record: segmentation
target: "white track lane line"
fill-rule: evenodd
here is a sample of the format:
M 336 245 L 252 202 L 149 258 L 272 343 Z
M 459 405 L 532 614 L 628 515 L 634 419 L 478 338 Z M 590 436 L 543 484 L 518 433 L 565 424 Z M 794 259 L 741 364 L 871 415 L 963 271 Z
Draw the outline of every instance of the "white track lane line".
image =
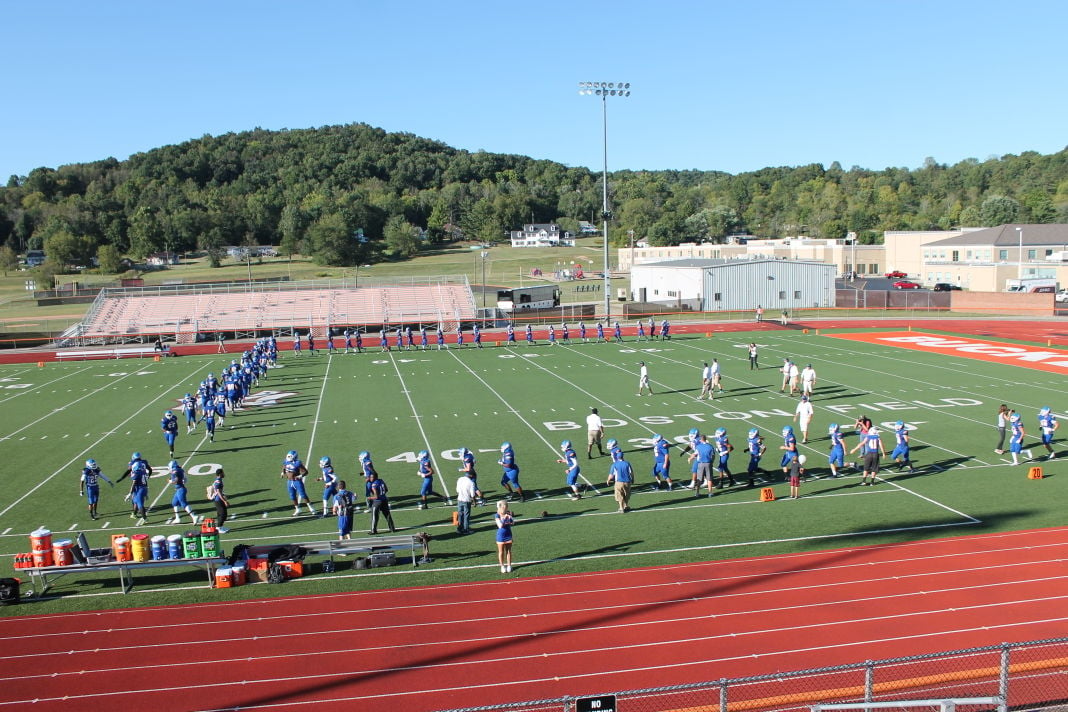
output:
M 845 579 L 841 584 L 873 586 L 884 582 L 912 579 L 920 580 L 947 575 L 957 578 L 970 574 L 1004 571 L 1032 566 L 1057 566 L 1065 560 L 1060 557 L 1027 560 L 995 565 L 969 566 L 961 559 L 974 558 L 986 559 L 995 555 L 1035 553 L 1059 554 L 1063 547 L 1060 543 L 1040 546 L 1012 547 L 889 559 L 877 562 L 878 567 L 890 567 L 894 570 L 921 562 L 926 565 L 935 560 L 947 562 L 936 570 Z M 741 581 L 767 581 L 776 585 L 783 574 L 783 567 L 766 572 L 704 577 L 646 584 L 629 583 L 621 586 L 600 586 L 578 590 L 544 593 L 540 598 L 561 600 L 591 596 L 599 600 L 624 592 L 641 591 L 647 599 L 661 590 L 669 592 L 682 586 L 725 586 Z M 355 601 L 348 607 L 331 607 L 331 613 L 395 614 L 413 610 L 464 609 L 471 605 L 492 606 L 515 601 L 514 592 L 499 596 L 395 606 L 369 605 L 362 600 Z M 226 625 L 301 619 L 318 620 L 323 614 L 318 611 L 304 613 L 288 611 L 277 615 L 261 614 L 245 618 L 229 615 Z M 830 571 L 872 573 L 872 561 L 788 569 L 790 575 L 824 574 Z M 120 625 L 103 628 L 73 630 L 56 633 L 28 634 L 0 637 L 0 641 L 7 640 L 72 636 L 133 630 L 141 630 L 141 626 L 125 627 Z M 719 597 L 743 596 L 804 591 L 821 587 L 806 584 L 802 586 L 776 587 L 737 594 L 718 594 Z M 218 620 L 208 620 L 201 622 L 187 622 L 154 626 L 159 629 L 218 625 Z M 611 610 L 612 606 L 587 609 L 553 606 L 553 611 Z M 264 604 L 263 599 L 222 604 L 229 610 L 238 605 Z M 467 610 L 460 610 L 456 620 L 449 619 L 442 622 L 450 624 L 467 620 Z M 382 592 L 353 593 L 359 599 L 378 595 Z M 107 612 L 92 614 L 94 620 Z M 922 589 L 928 592 L 953 589 Z M 310 596 L 303 600 L 314 600 L 320 597 Z M 336 603 L 336 596 L 330 596 L 329 600 Z M 389 629 L 404 626 L 390 625 Z M 1039 549 L 1053 549 L 1049 553 Z M 69 614 L 79 616 L 91 614 Z
M 239 636 L 219 636 L 219 621 L 214 622 L 216 635 L 176 642 L 123 645 L 22 654 L 4 655 L 0 660 L 9 661 L 47 657 L 152 650 L 159 655 L 181 655 L 181 648 L 200 645 L 217 645 L 229 643 L 249 643 L 255 645 L 259 641 L 315 638 L 325 633 L 348 633 L 374 636 L 385 631 L 417 630 L 439 625 L 459 629 L 471 620 L 458 610 L 456 619 L 408 624 L 339 628 L 321 615 L 309 618 L 314 625 L 293 633 L 251 633 Z M 1050 590 L 1059 590 L 1068 576 L 1054 576 L 945 588 L 927 588 L 913 592 L 805 602 L 792 605 L 760 607 L 761 613 L 811 614 L 825 608 L 846 605 L 867 605 L 916 597 L 923 601 L 931 594 L 957 594 L 1030 584 L 1043 584 Z M 606 624 L 582 625 L 486 637 L 423 641 L 421 645 L 465 645 L 501 639 L 508 640 L 520 637 L 546 637 L 565 634 L 609 633 L 619 629 L 707 621 L 710 613 L 704 608 L 693 615 Z M 701 604 L 729 599 L 744 599 L 756 596 L 779 596 L 784 600 L 800 600 L 788 594 L 826 590 L 827 586 L 805 585 L 794 587 L 725 594 L 716 592 L 700 596 L 689 595 L 655 601 L 656 605 Z M 1029 605 L 1037 602 L 1068 601 L 1068 593 L 1034 598 L 1016 598 L 983 604 L 912 610 L 892 617 L 911 617 L 1006 605 Z M 544 617 L 549 624 L 562 615 L 606 615 L 634 611 L 633 603 L 618 604 L 537 612 L 525 611 L 521 617 L 532 623 Z M 267 622 L 290 620 L 284 617 L 267 617 L 255 619 L 226 621 L 226 627 L 253 622 L 260 631 Z M 865 581 L 845 581 L 835 585 L 852 586 L 911 580 L 911 576 L 890 577 Z M 0 677 L 0 682 L 38 677 L 57 677 L 62 674 L 84 674 L 94 670 L 81 669 L 68 673 L 43 672 L 39 675 Z M 740 607 L 736 610 L 718 610 L 714 617 L 719 620 L 735 617 L 751 617 L 753 610 Z M 377 653 L 392 650 L 393 644 L 349 649 L 344 652 Z M 141 627 L 80 632 L 77 636 L 109 634 L 142 630 Z M 882 616 L 850 619 L 820 625 L 840 625 L 885 620 Z M 479 618 L 482 623 L 514 620 L 517 614 L 510 613 Z M 285 654 L 280 653 L 243 659 L 271 659 Z M 318 651 L 301 655 L 328 655 L 341 651 Z M 949 571 L 916 576 L 951 576 Z M 168 625 L 152 629 L 186 627 L 179 625 Z M 742 630 L 738 635 L 763 632 Z M 498 601 L 515 604 L 515 598 Z M 209 621 L 195 625 L 211 626 Z M 808 620 L 804 615 L 799 615 L 798 620 Z M 24 640 L 42 636 L 24 636 Z
M 233 680 L 173 688 L 149 687 L 141 689 L 128 689 L 81 695 L 66 695 L 54 698 L 38 697 L 31 700 L 3 701 L 0 705 L 27 704 L 33 702 L 66 701 L 112 696 L 208 688 L 231 684 L 247 689 L 252 685 L 315 680 L 336 680 L 339 674 L 374 677 L 404 671 L 451 670 L 462 677 L 467 668 L 497 663 L 507 664 L 514 669 L 516 663 L 525 660 L 565 659 L 570 656 L 617 654 L 625 653 L 632 658 L 639 649 L 654 649 L 645 654 L 656 654 L 655 649 L 667 646 L 686 646 L 687 651 L 720 643 L 733 648 L 739 638 L 756 635 L 780 635 L 826 629 L 829 624 L 823 623 L 717 634 L 626 645 L 539 652 L 534 654 L 493 658 L 476 658 L 447 662 L 376 668 L 335 670 L 314 674 L 308 673 L 297 676 Z M 927 633 L 848 641 L 763 653 L 762 657 L 787 656 L 840 649 L 884 645 L 891 642 L 912 641 L 1004 629 L 1011 630 L 1019 626 L 1066 622 L 1067 616 L 1001 624 L 989 624 Z M 189 661 L 174 661 L 157 666 L 165 669 L 206 665 L 219 666 L 260 661 L 290 660 L 291 654 L 283 652 L 276 655 Z M 522 680 L 509 679 L 487 682 L 485 686 L 500 687 L 607 675 L 603 669 L 595 672 Z M 395 690 L 384 694 L 347 697 L 331 696 L 331 702 L 370 699 L 385 696 L 395 698 L 410 694 L 426 694 L 436 690 Z M 697 665 L 706 666 L 753 659 L 753 653 L 706 660 L 677 663 L 676 667 Z M 830 625 L 845 625 L 906 620 L 915 616 L 909 613 L 836 622 Z M 241 709 L 256 709 L 299 704 L 323 704 L 321 699 L 248 706 L 242 704 Z M 335 656 L 351 656 L 362 660 L 364 648 L 347 648 L 323 653 Z M 999 603 L 958 607 L 956 611 L 981 610 L 1005 606 Z M 496 645 L 510 636 L 471 639 L 471 643 Z M 613 669 L 611 675 L 660 669 L 656 667 Z M 938 615 L 946 611 L 930 611 L 917 615 Z M 129 670 L 124 667 L 104 669 L 100 671 Z M 464 685 L 460 690 L 469 689 L 480 685 Z M 68 674 L 81 675 L 91 671 L 79 671 Z M 60 675 L 47 674 L 42 677 L 56 678 Z M 1021 605 L 1033 602 L 1020 600 Z M 153 666 L 139 666 L 140 670 Z

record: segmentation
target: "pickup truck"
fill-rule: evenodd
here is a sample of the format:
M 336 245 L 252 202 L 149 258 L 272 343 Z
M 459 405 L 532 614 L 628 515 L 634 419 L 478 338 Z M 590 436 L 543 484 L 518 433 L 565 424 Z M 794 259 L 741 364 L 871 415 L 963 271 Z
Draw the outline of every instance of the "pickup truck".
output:
M 898 270 L 894 270 L 885 274 L 885 278 L 890 279 L 903 279 L 908 277 L 908 273 Z

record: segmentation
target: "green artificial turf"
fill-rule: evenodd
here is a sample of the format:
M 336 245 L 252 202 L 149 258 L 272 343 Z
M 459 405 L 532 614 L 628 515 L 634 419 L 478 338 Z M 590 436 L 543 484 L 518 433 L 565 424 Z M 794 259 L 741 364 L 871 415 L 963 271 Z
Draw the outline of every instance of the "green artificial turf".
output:
M 256 405 L 228 418 L 213 444 L 181 428 L 176 457 L 191 472 L 190 497 L 197 513 L 212 514 L 202 495 L 216 466 L 225 466 L 234 517 L 223 547 L 334 538 L 334 520 L 293 515 L 279 471 L 286 450 L 297 449 L 313 474 L 306 483 L 316 509 L 321 508 L 317 461 L 326 454 L 354 492 L 363 490 L 355 454 L 368 449 L 389 488 L 396 522 L 403 532 L 430 532 L 433 563 L 356 572 L 344 560 L 336 573 L 321 573 L 321 559 L 310 559 L 312 575 L 282 584 L 211 590 L 192 568 L 138 575 L 133 593 L 123 595 L 113 574 L 64 577 L 43 601 L 2 610 L 5 615 L 193 602 L 498 579 L 491 506 L 502 494 L 497 452 L 502 441 L 512 442 L 530 500 L 511 505 L 517 515 L 514 576 L 535 576 L 753 556 L 1058 525 L 1068 482 L 1057 461 L 1044 463 L 1045 479 L 1027 480 L 1027 465 L 1013 467 L 995 453 L 994 413 L 1001 402 L 1018 409 L 1033 433 L 1038 409 L 1053 402 L 1062 378 L 1039 370 L 794 332 L 679 335 L 670 341 L 495 347 L 405 352 L 294 356 L 289 351 L 254 392 Z M 3 496 L 0 506 L 0 568 L 11 576 L 12 554 L 29 551 L 28 533 L 43 525 L 58 538 L 84 531 L 92 546 L 106 546 L 112 533 L 174 534 L 189 527 L 169 525 L 171 491 L 162 475 L 150 481 L 152 516 L 144 527 L 135 527 L 121 498 L 129 484 L 102 488 L 99 522 L 91 522 L 77 490 L 80 467 L 91 456 L 115 479 L 136 449 L 159 469 L 169 460 L 159 429 L 159 417 L 210 372 L 220 373 L 230 356 L 0 366 L 0 426 Z M 676 491 L 651 491 L 649 436 L 656 432 L 681 443 L 691 426 L 708 433 L 725 426 L 736 448 L 730 465 L 744 483 L 746 432 L 760 428 L 770 446 L 763 463 L 778 500 L 760 503 L 759 488 L 733 487 L 707 499 L 677 487 L 689 480 L 689 468 L 679 449 L 672 454 Z M 885 482 L 863 489 L 854 470 L 835 481 L 826 477 L 827 425 L 841 423 L 850 448 L 857 443 L 850 426 L 861 411 L 883 427 L 887 452 L 893 448 L 892 423 L 901 418 L 913 426 L 913 454 L 919 473 L 884 471 Z M 781 427 L 791 422 L 797 399 L 778 393 L 783 355 L 818 371 L 811 443 L 800 446 L 814 478 L 803 482 L 801 500 L 790 500 L 778 466 Z M 451 525 L 452 507 L 439 500 L 419 511 L 415 452 L 429 450 L 439 473 L 435 490 L 453 495 L 461 446 L 476 452 L 480 484 L 491 504 L 475 510 L 475 534 L 459 537 Z M 606 480 L 608 458 L 585 459 L 585 418 L 595 405 L 639 474 L 629 514 L 618 514 Z M 556 462 L 562 439 L 573 439 L 591 490 L 577 503 L 564 496 L 564 467 Z M 727 390 L 712 402 L 698 400 L 701 362 L 719 357 Z M 648 363 L 655 395 L 636 397 L 638 361 Z M 750 371 L 744 346 L 753 339 L 761 346 L 762 370 Z M 367 535 L 367 514 L 357 515 L 355 536 Z

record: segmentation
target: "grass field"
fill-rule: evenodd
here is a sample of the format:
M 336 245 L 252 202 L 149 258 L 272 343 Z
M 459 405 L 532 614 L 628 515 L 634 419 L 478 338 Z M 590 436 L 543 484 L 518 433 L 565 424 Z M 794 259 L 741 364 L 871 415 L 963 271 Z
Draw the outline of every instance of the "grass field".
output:
M 2 610 L 19 614 L 466 581 L 498 577 L 490 506 L 475 509 L 475 535 L 457 536 L 450 524 L 453 508 L 438 500 L 426 511 L 417 510 L 416 451 L 428 449 L 440 474 L 436 489 L 450 496 L 456 489 L 458 447 L 469 447 L 479 458 L 479 484 L 491 500 L 501 495 L 498 449 L 504 439 L 513 443 L 530 502 L 512 505 L 517 515 L 514 577 L 779 553 L 1064 524 L 1062 506 L 1068 483 L 1053 460 L 1043 480 L 1027 480 L 1027 468 L 995 454 L 994 412 L 1000 402 L 1020 410 L 1033 433 L 1036 412 L 1059 391 L 1063 377 L 1038 370 L 790 331 L 680 336 L 666 342 L 450 350 L 285 357 L 260 385 L 246 410 L 228 419 L 212 445 L 200 432 L 179 436 L 177 458 L 192 474 L 189 492 L 198 513 L 210 513 L 202 494 L 216 465 L 225 466 L 234 519 L 223 546 L 333 538 L 335 521 L 293 516 L 279 471 L 286 450 L 296 449 L 315 474 L 317 459 L 326 454 L 356 492 L 356 452 L 369 449 L 390 490 L 396 522 L 403 531 L 431 533 L 434 562 L 426 566 L 316 575 L 284 585 L 208 590 L 194 573 L 140 577 L 134 593 L 123 596 L 111 577 L 61 579 L 47 602 Z M 27 534 L 40 525 L 61 533 L 84 531 L 93 546 L 105 546 L 112 533 L 174 534 L 184 527 L 167 525 L 171 493 L 162 476 L 150 481 L 151 518 L 137 529 L 122 499 L 129 482 L 102 491 L 99 522 L 91 522 L 77 490 L 80 467 L 89 456 L 116 478 L 136 449 L 159 469 L 169 460 L 159 429 L 159 417 L 209 372 L 219 373 L 230 357 L 0 366 L 0 440 L 3 450 L 3 499 L 0 503 L 0 564 L 10 576 L 12 554 L 29 550 Z M 749 427 L 761 428 L 770 448 L 763 462 L 779 500 L 761 504 L 757 490 L 738 487 L 697 499 L 687 490 L 651 492 L 649 437 L 655 432 L 680 442 L 692 426 L 706 433 L 725 426 L 737 449 L 730 461 L 735 474 L 745 470 L 744 442 Z M 856 471 L 841 479 L 826 478 L 827 424 L 841 423 L 852 448 L 851 423 L 861 411 L 888 428 L 899 418 L 913 426 L 913 454 L 919 473 L 883 471 L 884 483 L 861 489 Z M 779 393 L 782 357 L 813 365 L 819 375 L 811 443 L 801 446 L 814 478 L 803 483 L 801 500 L 789 500 L 777 468 L 782 426 L 790 424 L 797 400 Z M 584 459 L 585 417 L 595 405 L 639 474 L 631 514 L 619 515 L 607 485 L 608 458 Z M 574 439 L 592 494 L 575 503 L 564 496 L 563 466 L 555 462 L 562 438 Z M 715 357 L 723 364 L 725 392 L 713 401 L 698 400 L 701 362 Z M 638 360 L 648 363 L 655 396 L 635 396 Z M 760 345 L 762 370 L 750 371 L 744 346 L 753 339 Z M 689 468 L 676 450 L 672 474 L 679 483 L 687 481 Z M 321 489 L 309 478 L 309 493 L 318 509 Z M 367 515 L 357 515 L 356 534 L 367 531 Z M 893 435 L 884 429 L 884 442 L 891 451 Z

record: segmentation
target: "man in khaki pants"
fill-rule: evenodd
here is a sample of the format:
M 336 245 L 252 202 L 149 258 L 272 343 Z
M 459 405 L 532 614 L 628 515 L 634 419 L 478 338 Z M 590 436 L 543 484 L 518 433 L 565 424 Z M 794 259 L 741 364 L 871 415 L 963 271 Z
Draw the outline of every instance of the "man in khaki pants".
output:
M 588 459 L 592 459 L 592 449 L 595 444 L 601 456 L 605 455 L 602 446 L 602 441 L 604 434 L 604 427 L 597 408 L 591 408 L 591 414 L 586 418 L 588 434 L 587 447 L 587 455 Z

